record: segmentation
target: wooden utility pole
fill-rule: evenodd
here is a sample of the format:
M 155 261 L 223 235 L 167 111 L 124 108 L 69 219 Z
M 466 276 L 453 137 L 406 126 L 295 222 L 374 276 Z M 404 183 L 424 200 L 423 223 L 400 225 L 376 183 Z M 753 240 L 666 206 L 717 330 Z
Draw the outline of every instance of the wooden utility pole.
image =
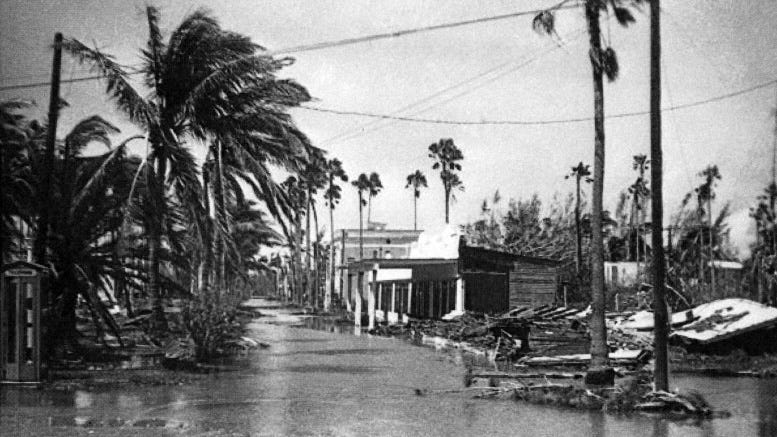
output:
M 660 0 L 651 0 L 650 5 L 651 32 L 650 45 L 650 72 L 651 76 L 650 98 L 651 144 L 652 216 L 653 273 L 654 307 L 654 350 L 655 358 L 654 381 L 654 389 L 658 391 L 668 391 L 668 336 L 669 332 L 668 313 L 665 296 L 665 262 L 662 237 L 663 219 L 662 190 L 662 178 L 661 107 L 660 20 Z
M 51 212 L 50 208 L 55 151 L 57 124 L 60 101 L 59 95 L 60 89 L 62 46 L 63 37 L 61 33 L 55 33 L 54 50 L 48 118 L 48 123 L 46 139 L 46 154 L 44 158 L 44 167 L 41 196 L 39 198 L 41 207 L 37 225 L 36 236 L 34 247 L 34 259 L 38 264 L 46 265 L 47 242 Z

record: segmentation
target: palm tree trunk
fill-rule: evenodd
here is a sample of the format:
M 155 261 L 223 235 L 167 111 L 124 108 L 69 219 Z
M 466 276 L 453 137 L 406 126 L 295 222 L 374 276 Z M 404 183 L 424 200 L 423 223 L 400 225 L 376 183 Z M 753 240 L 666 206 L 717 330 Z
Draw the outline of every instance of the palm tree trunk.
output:
M 330 279 L 330 283 L 327 288 L 324 303 L 324 310 L 328 312 L 331 308 L 331 300 L 335 293 L 335 282 L 336 272 L 335 263 L 334 232 L 334 227 L 333 214 L 334 206 L 330 198 L 329 214 L 330 222 L 330 240 L 329 257 Z
M 418 199 L 417 191 L 414 190 L 414 231 L 417 230 L 417 197 Z
M 363 258 L 363 205 L 362 194 L 359 190 L 359 248 L 360 260 L 364 259 Z
M 590 370 L 600 370 L 607 366 L 608 362 L 607 336 L 605 322 L 605 299 L 603 253 L 602 218 L 602 203 L 604 176 L 605 150 L 603 72 L 600 63 L 592 58 L 594 102 L 594 119 L 595 141 L 594 172 L 592 203 L 592 240 L 591 244 L 592 254 L 591 279 L 592 283 L 592 312 L 590 324 L 591 334 L 591 359 Z M 589 0 L 585 4 L 592 56 L 598 56 L 601 52 L 601 42 L 599 18 L 599 1 Z
M 446 188 L 445 191 L 445 223 L 449 225 L 449 209 L 450 193 L 450 189 Z
M 714 240 L 712 218 L 712 214 L 711 201 L 712 195 L 708 199 L 708 223 L 709 245 L 710 271 L 711 275 L 710 290 L 710 301 L 715 299 L 714 295 L 716 291 L 715 277 L 714 254 Z
M 313 287 L 314 307 L 318 308 L 320 301 L 320 274 L 319 268 L 320 264 L 319 256 L 320 238 L 318 230 L 319 229 L 317 211 L 314 203 L 311 207 L 313 214 L 313 222 L 315 233 L 315 243 L 313 249 Z
M 371 194 L 368 197 L 368 210 L 367 223 L 367 227 L 369 228 L 371 220 L 371 201 L 373 197 Z
M 306 199 L 306 230 L 305 235 L 306 239 L 305 243 L 306 245 L 305 268 L 305 288 L 307 291 L 308 303 L 313 303 L 312 295 L 311 278 L 312 253 L 311 246 L 311 201 L 312 203 L 311 193 L 308 189 Z
M 202 273 L 200 281 L 200 293 L 208 291 L 211 284 L 211 270 L 213 267 L 213 253 L 212 246 L 213 230 L 209 228 L 211 223 L 210 219 L 213 214 L 210 199 L 209 179 L 207 176 L 207 172 L 203 172 L 203 200 L 205 207 L 207 218 L 204 222 L 207 227 L 201 231 L 201 236 L 202 240 L 201 247 L 201 269 Z
M 303 265 L 302 251 L 303 243 L 303 232 L 301 218 L 298 211 L 295 225 L 296 231 L 296 264 L 295 268 L 296 274 L 295 278 L 296 282 L 295 286 L 297 293 L 297 304 L 302 305 L 305 297 L 305 288 L 303 273 L 304 271 L 302 267 Z
M 160 256 L 161 242 L 166 213 L 165 196 L 165 186 L 166 160 L 164 156 L 157 157 L 158 162 L 156 176 L 157 181 L 153 182 L 157 217 L 151 220 L 152 223 L 150 231 L 149 253 L 150 275 L 150 293 L 153 299 L 152 308 L 153 329 L 158 332 L 167 331 L 167 323 L 163 307 L 163 300 L 161 287 Z
M 576 274 L 578 282 L 580 281 L 580 275 L 582 260 L 582 248 L 580 214 L 580 182 L 581 176 L 579 173 L 576 178 L 576 198 L 575 215 L 576 237 Z
M 224 237 L 223 233 L 226 229 L 226 211 L 223 172 L 222 151 L 222 142 L 217 139 L 217 152 L 215 157 L 216 171 L 215 195 L 217 226 L 214 233 L 215 245 L 214 253 L 216 262 L 215 277 L 216 294 L 220 296 L 226 292 L 225 285 L 225 254 Z

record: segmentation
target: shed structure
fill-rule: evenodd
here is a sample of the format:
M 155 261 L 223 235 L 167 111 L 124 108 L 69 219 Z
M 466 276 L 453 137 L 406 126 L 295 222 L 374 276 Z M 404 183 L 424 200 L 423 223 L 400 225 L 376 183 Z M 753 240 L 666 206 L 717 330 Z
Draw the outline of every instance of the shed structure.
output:
M 537 306 L 554 303 L 559 285 L 559 261 L 522 256 L 494 250 L 468 246 L 465 239 L 460 238 L 455 258 L 367 259 L 350 263 L 346 266 L 345 295 L 357 314 L 357 324 L 361 317 L 361 308 L 366 308 L 371 327 L 375 319 L 397 322 L 409 317 L 438 319 L 452 312 L 473 311 L 487 313 L 502 313 L 519 306 Z

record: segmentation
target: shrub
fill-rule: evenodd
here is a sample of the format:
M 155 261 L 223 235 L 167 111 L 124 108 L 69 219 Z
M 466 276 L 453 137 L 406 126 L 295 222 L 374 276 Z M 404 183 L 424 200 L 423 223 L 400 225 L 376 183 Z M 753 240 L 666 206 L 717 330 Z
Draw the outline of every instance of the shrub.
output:
M 183 309 L 182 314 L 183 323 L 195 346 L 195 356 L 197 360 L 205 360 L 223 355 L 225 350 L 230 342 L 239 338 L 242 333 L 242 328 L 237 319 L 237 311 L 236 306 L 217 301 L 208 291 L 201 296 L 194 297 Z

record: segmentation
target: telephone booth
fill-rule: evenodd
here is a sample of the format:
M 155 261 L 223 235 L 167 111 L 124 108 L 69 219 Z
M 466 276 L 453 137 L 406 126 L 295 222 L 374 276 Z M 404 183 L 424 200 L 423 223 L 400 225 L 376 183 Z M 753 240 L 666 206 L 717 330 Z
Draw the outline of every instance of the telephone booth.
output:
M 14 261 L 3 266 L 0 287 L 0 380 L 7 382 L 38 382 L 41 378 L 41 335 L 42 277 L 47 269 L 39 265 L 23 261 Z

